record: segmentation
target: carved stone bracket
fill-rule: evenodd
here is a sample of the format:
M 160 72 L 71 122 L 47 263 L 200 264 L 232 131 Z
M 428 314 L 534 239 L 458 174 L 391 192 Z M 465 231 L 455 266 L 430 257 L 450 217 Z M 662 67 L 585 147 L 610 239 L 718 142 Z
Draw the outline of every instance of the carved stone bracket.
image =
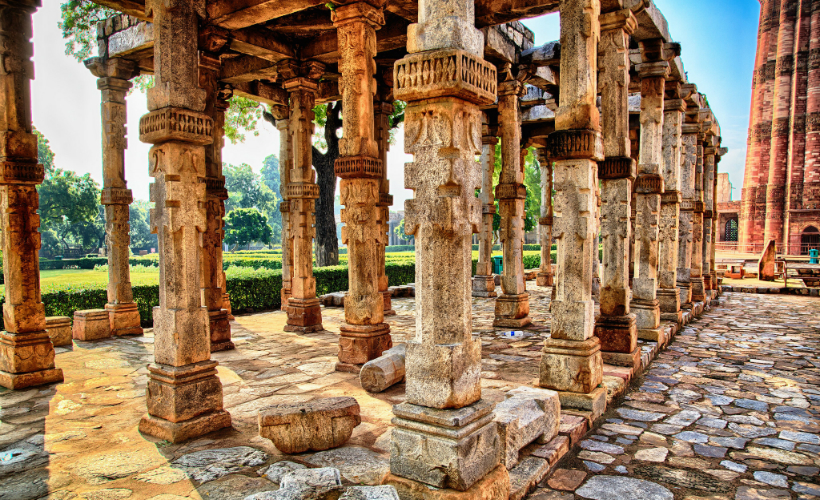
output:
M 397 100 L 414 101 L 448 96 L 457 97 L 479 105 L 488 105 L 495 102 L 497 90 L 497 71 L 495 66 L 466 51 L 455 49 L 424 52 L 410 55 L 396 62 L 394 69 L 394 96 Z
M 205 177 L 206 187 L 206 193 L 208 197 L 217 198 L 221 200 L 228 200 L 228 193 L 225 187 L 225 182 L 224 177 L 219 178 L 209 177 Z
M 608 157 L 603 160 L 598 162 L 598 179 L 618 179 L 623 178 L 634 179 L 636 175 L 636 165 L 634 160 L 629 157 Z
M 591 159 L 597 161 L 604 161 L 602 136 L 599 132 L 590 130 L 559 130 L 549 135 L 547 148 L 548 152 L 548 157 L 555 161 L 575 159 Z
M 206 114 L 181 108 L 168 107 L 153 111 L 141 117 L 139 127 L 140 140 L 146 143 L 157 144 L 173 140 L 181 141 L 201 145 L 213 143 L 212 131 L 213 119 Z
M 131 189 L 113 188 L 109 188 L 102 189 L 101 198 L 101 205 L 129 205 L 133 200 Z
M 675 191 L 665 190 L 661 195 L 661 204 L 680 204 L 682 201 L 682 197 L 680 191 Z
M 377 206 L 389 207 L 393 205 L 393 195 L 388 193 L 380 192 L 379 195 L 379 200 Z
M 483 204 L 482 207 L 482 214 L 495 214 L 496 212 L 495 205 L 493 204 Z
M 539 225 L 544 226 L 552 226 L 554 221 L 552 215 L 547 215 L 549 216 L 541 217 L 539 219 Z
M 658 174 L 641 174 L 637 179 L 635 183 L 635 190 L 637 193 L 648 194 L 656 194 L 663 193 L 663 178 Z
M 695 203 L 693 200 L 687 199 L 682 199 L 681 202 L 680 207 L 680 211 L 683 212 L 693 212 L 695 207 Z
M 286 213 L 290 212 L 290 205 L 289 201 L 285 200 L 280 203 L 279 207 L 280 213 Z
M 523 184 L 511 183 L 499 183 L 496 187 L 495 198 L 499 200 L 516 199 L 526 199 L 526 188 Z
M 380 179 L 383 174 L 384 167 L 380 159 L 363 156 L 352 156 L 350 157 L 341 157 L 336 160 L 334 167 L 335 174 L 342 179 L 357 178 L 367 178 Z
M 33 162 L 15 161 L 5 161 L 0 163 L 0 185 L 25 184 L 33 185 L 42 183 L 44 178 L 44 169 L 43 165 Z
M 289 200 L 300 198 L 319 198 L 319 187 L 317 184 L 309 183 L 290 183 L 287 187 L 286 191 Z

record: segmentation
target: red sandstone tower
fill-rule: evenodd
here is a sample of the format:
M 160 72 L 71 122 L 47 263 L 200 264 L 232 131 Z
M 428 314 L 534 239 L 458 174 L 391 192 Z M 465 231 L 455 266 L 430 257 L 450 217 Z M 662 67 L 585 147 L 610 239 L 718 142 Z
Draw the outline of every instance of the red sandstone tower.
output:
M 760 252 L 768 241 L 775 240 L 779 252 L 803 255 L 820 243 L 820 117 L 820 0 L 761 0 L 761 8 L 757 49 L 753 82 L 750 121 L 739 230 L 739 251 Z

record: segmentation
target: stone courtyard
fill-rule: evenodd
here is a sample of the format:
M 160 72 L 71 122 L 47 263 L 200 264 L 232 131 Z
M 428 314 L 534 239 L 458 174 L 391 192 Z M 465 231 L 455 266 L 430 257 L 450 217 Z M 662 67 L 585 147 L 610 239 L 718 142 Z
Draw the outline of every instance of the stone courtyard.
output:
M 153 331 L 138 337 L 121 337 L 57 348 L 57 362 L 65 369 L 65 384 L 0 394 L 0 500 L 55 499 L 128 500 L 237 499 L 277 488 L 276 462 L 286 461 L 311 467 L 336 467 L 347 484 L 380 484 L 389 471 L 391 406 L 405 401 L 403 382 L 377 395 L 364 392 L 355 374 L 335 371 L 342 308 L 322 308 L 326 332 L 303 335 L 281 332 L 288 315 L 278 311 L 239 316 L 231 323 L 236 350 L 214 353 L 233 427 L 178 445 L 139 434 L 137 426 L 145 407 L 146 366 L 153 357 Z M 544 477 L 528 497 L 540 500 L 582 498 L 737 498 L 812 498 L 820 495 L 820 354 L 820 303 L 816 298 L 725 293 L 718 307 L 686 326 L 629 387 L 618 381 L 623 369 L 604 365 L 605 383 L 612 392 L 621 393 L 588 435 L 585 419 L 563 412 L 561 433 L 565 441 L 559 457 L 547 454 L 548 445 L 533 444 L 522 450 L 521 466 Z M 534 329 L 524 331 L 525 338 L 509 338 L 492 327 L 493 300 L 474 297 L 474 329 L 482 338 L 482 397 L 500 403 L 508 390 L 536 383 L 543 339 L 549 336 L 549 288 L 530 286 Z M 257 415 L 266 406 L 334 396 L 354 396 L 361 407 L 361 423 L 344 446 L 323 452 L 284 455 L 258 434 Z M 396 345 L 414 336 L 414 297 L 392 299 L 396 316 L 386 316 Z M 521 490 L 515 470 L 511 469 L 512 495 Z M 645 353 L 658 352 L 655 342 L 642 342 Z

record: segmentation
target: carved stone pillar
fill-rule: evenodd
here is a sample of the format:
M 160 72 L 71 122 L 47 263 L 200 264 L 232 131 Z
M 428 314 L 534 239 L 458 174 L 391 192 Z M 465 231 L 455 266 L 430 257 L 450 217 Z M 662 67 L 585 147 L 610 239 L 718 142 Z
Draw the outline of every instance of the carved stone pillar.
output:
M 553 232 L 557 243 L 557 259 L 554 298 L 551 304 L 552 319 L 551 338 L 545 341 L 540 368 L 540 386 L 559 391 L 562 406 L 581 407 L 596 416 L 602 414 L 606 404 L 606 390 L 599 386 L 602 380 L 602 362 L 599 339 L 594 334 L 594 304 L 592 298 L 592 271 L 594 255 L 597 251 L 597 222 L 595 218 L 598 162 L 604 159 L 599 114 L 596 104 L 597 86 L 597 46 L 600 35 L 599 0 L 562 0 L 560 5 L 561 15 L 561 59 L 560 64 L 562 87 L 556 119 L 556 131 L 550 137 L 550 157 L 555 160 L 554 180 L 556 189 Z
M 389 209 L 393 204 L 393 198 L 390 194 L 389 181 L 387 177 L 387 154 L 389 147 L 389 138 L 390 134 L 389 117 L 393 112 L 394 108 L 392 102 L 384 102 L 377 97 L 374 103 L 375 111 L 375 131 L 379 154 L 379 158 L 383 165 L 382 174 L 379 185 L 379 201 L 377 205 L 378 222 L 382 239 L 378 246 L 379 261 L 378 266 L 379 277 L 378 281 L 379 285 L 378 289 L 382 296 L 384 305 L 384 316 L 397 314 L 392 308 L 392 300 L 391 293 L 388 289 L 389 285 L 389 279 L 385 272 L 385 250 L 389 243 Z
M 684 123 L 681 129 L 682 133 L 681 176 L 681 193 L 682 197 L 679 222 L 679 242 L 677 280 L 677 286 L 679 290 L 681 308 L 689 310 L 692 306 L 692 285 L 691 278 L 693 243 L 693 221 L 695 205 L 695 186 L 697 155 L 697 140 L 698 124 Z
M 711 291 L 715 289 L 712 282 L 711 269 L 711 260 L 713 240 L 713 229 L 715 170 L 715 158 L 716 148 L 711 145 L 712 136 L 708 137 L 710 145 L 703 150 L 703 194 L 704 198 L 703 233 L 703 241 L 702 274 L 704 282 L 704 289 L 708 298 L 711 298 Z
M 126 95 L 132 84 L 128 80 L 136 74 L 135 63 L 122 59 L 91 58 L 86 65 L 98 79 L 97 85 L 102 95 L 101 111 L 103 135 L 102 139 L 103 183 L 101 202 L 105 207 L 106 231 L 106 243 L 108 258 L 108 301 L 105 307 L 109 312 L 111 335 L 140 335 L 143 331 L 140 325 L 140 317 L 137 305 L 133 300 L 130 278 L 129 257 L 130 236 L 129 207 L 133 199 L 125 179 L 124 151 L 127 147 L 126 130 Z
M 601 39 L 598 49 L 599 85 L 602 103 L 603 141 L 605 160 L 598 164 L 598 175 L 601 185 L 601 235 L 603 246 L 603 258 L 601 275 L 600 304 L 601 313 L 596 324 L 596 336 L 600 339 L 603 360 L 610 364 L 635 367 L 640 366 L 640 350 L 637 345 L 637 331 L 635 314 L 630 313 L 630 301 L 628 248 L 631 231 L 630 217 L 631 213 L 632 184 L 635 178 L 635 162 L 630 156 L 628 101 L 629 73 L 629 37 L 638 24 L 630 10 L 625 9 L 601 15 Z
M 496 68 L 483 60 L 483 35 L 474 26 L 474 5 L 472 0 L 421 0 L 417 22 L 408 28 L 408 56 L 394 63 L 394 98 L 407 102 L 405 113 L 405 151 L 414 155 L 414 161 L 405 165 L 405 187 L 414 191 L 414 197 L 405 202 L 405 231 L 416 238 L 416 335 L 406 346 L 406 402 L 395 406 L 390 459 L 391 474 L 385 483 L 395 485 L 401 498 L 439 498 L 455 493 L 436 491 L 428 486 L 468 492 L 467 496 L 505 500 L 509 494 L 509 475 L 500 461 L 499 437 L 492 421 L 493 403 L 481 398 L 481 340 L 472 335 L 471 278 L 471 235 L 479 230 L 481 209 L 474 191 L 481 186 L 480 166 L 475 160 L 481 149 L 481 113 L 478 105 L 491 105 L 496 98 Z
M 665 191 L 661 174 L 664 85 L 669 72 L 669 64 L 663 57 L 663 40 L 652 40 L 641 43 L 642 63 L 637 67 L 641 78 L 640 149 L 638 172 L 635 188 L 636 217 L 635 222 L 635 256 L 632 307 L 637 319 L 639 338 L 663 342 L 660 326 L 660 309 L 656 294 L 658 277 L 659 229 L 661 202 L 661 194 Z
M 17 389 L 63 381 L 63 372 L 54 365 L 54 347 L 45 329 L 45 311 L 40 292 L 38 252 L 40 245 L 37 185 L 43 182 L 44 174 L 43 166 L 38 163 L 37 137 L 32 133 L 29 79 L 33 79 L 32 51 L 32 14 L 40 5 L 39 0 L 21 0 L 0 2 L 0 52 L 4 65 L 0 78 L 0 178 L 0 225 L 2 232 L 3 268 L 5 283 L 5 300 L 3 307 L 5 331 L 0 332 L 0 385 L 9 389 Z
M 666 98 L 664 102 L 663 136 L 662 143 L 664 192 L 661 198 L 661 208 L 659 237 L 660 241 L 659 250 L 660 266 L 658 274 L 658 284 L 657 295 L 661 312 L 661 319 L 681 323 L 680 295 L 677 285 L 677 272 L 679 261 L 679 222 L 681 214 L 680 207 L 682 199 L 680 166 L 681 156 L 681 130 L 686 105 L 681 96 L 680 81 L 666 82 Z
M 284 112 L 283 118 L 276 120 L 276 126 L 280 133 L 280 192 L 282 199 L 279 207 L 282 217 L 282 288 L 280 293 L 281 299 L 281 309 L 286 312 L 292 289 L 292 256 L 293 252 L 290 222 L 290 204 L 288 192 L 288 187 L 290 183 L 290 174 L 292 166 L 292 143 L 290 139 L 288 113 Z
M 525 85 L 508 74 L 507 79 L 498 85 L 499 130 L 501 139 L 502 167 L 495 193 L 498 202 L 501 222 L 500 234 L 503 256 L 503 269 L 501 277 L 502 295 L 496 298 L 494 327 L 520 328 L 531 323 L 529 315 L 529 296 L 526 290 L 523 262 L 524 220 L 524 206 L 526 198 L 526 189 L 523 183 L 523 164 L 521 160 L 521 117 L 519 107 L 519 98 L 525 90 Z
M 539 271 L 536 276 L 536 286 L 554 286 L 554 278 L 552 270 L 551 253 L 552 237 L 553 215 L 553 202 L 552 198 L 553 184 L 553 170 L 552 161 L 549 157 L 546 149 L 539 149 L 539 162 L 541 170 L 541 206 L 539 224 L 540 228 L 539 235 L 539 242 L 541 246 Z
M 206 197 L 205 208 L 207 224 L 202 235 L 203 244 L 202 265 L 202 293 L 204 306 L 208 309 L 211 351 L 231 350 L 235 347 L 231 339 L 231 329 L 228 317 L 228 311 L 223 307 L 225 291 L 223 280 L 223 257 L 224 219 L 225 211 L 224 202 L 228 197 L 222 170 L 222 150 L 224 143 L 224 129 L 225 113 L 229 105 L 227 100 L 230 96 L 228 92 L 221 92 L 217 84 L 221 65 L 219 55 L 202 51 L 200 55 L 199 83 L 206 92 L 206 104 L 204 112 L 213 119 L 212 135 L 213 142 L 205 146 L 205 169 Z
M 319 188 L 315 181 L 316 175 L 312 165 L 312 142 L 315 99 L 318 88 L 317 80 L 324 72 L 324 65 L 314 61 L 299 63 L 293 60 L 282 60 L 279 65 L 279 72 L 285 79 L 283 85 L 290 95 L 289 136 L 292 143 L 291 172 L 287 188 L 289 209 L 291 265 L 291 292 L 286 309 L 288 316 L 284 331 L 305 333 L 323 330 L 320 302 L 316 296 L 316 286 L 313 274 L 313 242 L 315 235 L 315 203 Z
M 155 181 L 151 186 L 151 199 L 155 205 L 151 212 L 152 231 L 158 234 L 160 260 L 159 306 L 154 308 L 155 360 L 149 367 L 147 394 L 148 414 L 142 418 L 139 427 L 141 432 L 176 443 L 230 426 L 231 416 L 223 409 L 222 386 L 217 374 L 217 362 L 210 359 L 209 317 L 207 308 L 202 305 L 202 234 L 207 226 L 206 209 L 206 173 L 205 146 L 213 142 L 213 119 L 205 113 L 206 91 L 198 86 L 198 16 L 193 2 L 176 2 L 171 8 L 163 0 L 148 0 L 146 9 L 153 13 L 155 86 L 148 91 L 148 113 L 140 119 L 140 140 L 153 145 L 149 153 L 149 171 Z
M 481 297 L 496 297 L 495 286 L 491 260 L 493 243 L 493 218 L 495 211 L 493 188 L 493 177 L 495 165 L 495 151 L 498 140 L 494 135 L 482 134 L 481 164 L 481 174 L 482 178 L 481 191 L 479 196 L 482 210 L 481 226 L 479 236 L 479 256 L 476 268 L 476 273 L 472 280 L 472 296 Z
M 380 186 L 385 167 L 380 158 L 378 143 L 375 139 L 374 106 L 373 102 L 376 91 L 375 71 L 376 29 L 384 24 L 383 10 L 362 2 L 338 6 L 331 15 L 338 34 L 340 53 L 339 68 L 341 75 L 339 82 L 343 105 L 343 136 L 339 141 L 340 155 L 335 164 L 335 174 L 340 177 L 340 202 L 344 207 L 341 212 L 342 228 L 342 242 L 348 246 L 349 289 L 345 297 L 345 321 L 341 327 L 338 370 L 359 371 L 360 365 L 379 356 L 392 346 L 389 326 L 384 321 L 384 303 L 379 288 L 380 269 L 379 263 L 385 235 L 379 214 Z
M 703 176 L 703 142 L 704 134 L 698 131 L 697 138 L 696 152 L 697 158 L 695 166 L 694 201 L 692 230 L 693 234 L 692 253 L 690 279 L 692 287 L 692 302 L 701 302 L 705 301 L 706 297 L 703 274 L 703 251 L 704 229 Z M 699 124 L 695 124 L 698 130 L 701 128 Z

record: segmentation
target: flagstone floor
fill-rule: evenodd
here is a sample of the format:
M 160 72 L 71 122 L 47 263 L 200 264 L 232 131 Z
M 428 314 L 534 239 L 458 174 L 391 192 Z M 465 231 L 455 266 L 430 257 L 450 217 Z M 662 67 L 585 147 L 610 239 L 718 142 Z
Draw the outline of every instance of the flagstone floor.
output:
M 57 363 L 65 372 L 65 384 L 16 392 L 0 392 L 0 500 L 127 500 L 240 499 L 253 493 L 277 488 L 261 471 L 284 458 L 309 465 L 338 467 L 347 482 L 375 484 L 387 473 L 391 406 L 403 400 L 403 383 L 377 395 L 363 392 L 355 375 L 334 371 L 342 308 L 324 308 L 324 332 L 303 336 L 282 332 L 286 315 L 277 311 L 237 316 L 232 326 L 236 350 L 214 354 L 224 388 L 225 407 L 232 415 L 234 427 L 178 446 L 141 435 L 136 426 L 145 409 L 146 366 L 153 358 L 153 334 L 94 342 L 75 342 L 73 348 L 58 348 Z M 721 305 L 684 329 L 621 403 L 610 409 L 602 422 L 532 494 L 531 498 L 775 498 L 805 498 L 819 494 L 818 467 L 820 458 L 820 303 L 815 297 L 725 294 Z M 362 421 L 345 447 L 323 452 L 284 457 L 268 440 L 258 437 L 257 413 L 268 405 L 341 395 L 355 396 L 361 407 Z M 492 328 L 493 301 L 474 298 L 474 329 L 483 339 L 482 385 L 484 398 L 500 401 L 508 390 L 531 383 L 537 378 L 541 343 L 549 334 L 549 289 L 530 285 L 533 328 L 513 339 Z M 397 315 L 388 317 L 395 343 L 405 342 L 415 334 L 414 298 L 396 298 L 393 302 Z M 607 367 L 608 388 L 623 375 L 617 368 Z M 620 488 L 653 493 L 612 496 Z M 624 486 L 624 478 L 637 481 Z

